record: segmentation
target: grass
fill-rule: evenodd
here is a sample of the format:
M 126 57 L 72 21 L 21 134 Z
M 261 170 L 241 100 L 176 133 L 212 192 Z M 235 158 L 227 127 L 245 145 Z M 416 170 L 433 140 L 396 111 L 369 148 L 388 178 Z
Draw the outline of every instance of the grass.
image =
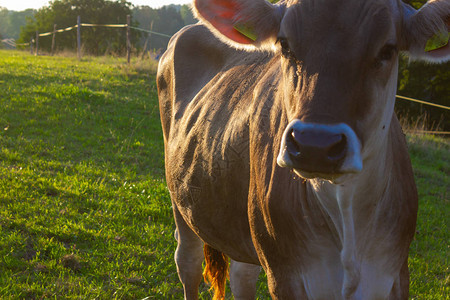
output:
M 450 236 L 448 227 L 450 214 L 450 140 L 431 136 L 412 135 L 407 137 L 419 195 L 419 209 L 416 235 L 411 247 L 409 263 L 411 275 L 411 299 L 450 299 L 450 266 L 449 262 L 450 254 Z
M 164 180 L 163 147 L 155 83 L 155 65 L 135 60 L 129 67 L 122 58 L 84 58 L 80 62 L 70 57 L 31 56 L 23 52 L 0 51 L 0 299 L 144 299 L 182 299 L 182 293 L 173 258 L 176 243 L 173 237 L 174 226 L 169 195 Z M 450 144 L 448 140 L 431 136 L 411 136 L 408 140 L 420 196 L 420 207 L 417 234 L 412 246 L 410 258 L 411 278 L 411 299 L 448 299 L 450 289 L 448 232 L 450 171 Z M 268 294 L 263 279 L 258 283 L 258 299 L 268 299 Z M 202 284 L 201 299 L 210 299 L 208 288 Z

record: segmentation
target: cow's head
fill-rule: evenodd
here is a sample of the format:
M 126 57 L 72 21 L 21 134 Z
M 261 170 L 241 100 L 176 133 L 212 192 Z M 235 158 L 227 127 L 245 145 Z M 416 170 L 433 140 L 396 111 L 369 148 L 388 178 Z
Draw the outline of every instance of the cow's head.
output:
M 281 1 L 276 5 L 263 0 L 194 0 L 194 10 L 197 16 L 221 39 L 237 48 L 272 51 L 281 57 L 282 80 L 285 112 L 290 122 L 284 132 L 277 161 L 279 166 L 292 168 L 302 177 L 334 180 L 342 175 L 361 172 L 365 160 L 380 151 L 387 138 L 394 106 L 397 79 L 398 57 L 400 51 L 408 52 L 411 56 L 432 61 L 444 61 L 450 59 L 450 46 L 426 53 L 425 44 L 434 34 L 446 32 L 450 14 L 450 0 L 432 0 L 418 11 L 398 0 L 323 0 Z

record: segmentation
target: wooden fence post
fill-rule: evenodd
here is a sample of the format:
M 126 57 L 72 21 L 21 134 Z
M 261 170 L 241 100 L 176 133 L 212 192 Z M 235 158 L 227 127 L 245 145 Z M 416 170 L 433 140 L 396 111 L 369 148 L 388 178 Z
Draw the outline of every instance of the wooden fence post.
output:
M 127 15 L 127 30 L 126 34 L 127 40 L 127 62 L 130 63 L 131 51 L 131 40 L 130 33 L 131 27 L 130 29 L 131 21 L 131 16 L 129 15 Z
M 35 48 L 36 48 L 35 51 L 35 56 L 38 56 L 39 46 L 39 31 L 36 31 Z
M 54 24 L 53 33 L 52 40 L 51 53 L 52 57 L 54 55 L 55 45 L 56 28 L 56 26 L 58 25 Z
M 81 58 L 81 18 L 79 15 L 77 18 L 77 55 L 79 61 Z
M 33 45 L 34 41 L 32 37 L 31 38 L 29 43 L 30 47 L 30 53 L 32 56 L 33 52 Z

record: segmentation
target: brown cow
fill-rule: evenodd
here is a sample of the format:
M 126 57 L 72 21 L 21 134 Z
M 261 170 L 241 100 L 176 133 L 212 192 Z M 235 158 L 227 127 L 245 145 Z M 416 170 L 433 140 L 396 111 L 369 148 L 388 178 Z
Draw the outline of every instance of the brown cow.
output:
M 178 245 L 175 258 L 186 299 L 197 299 L 202 274 L 203 246 L 206 254 L 206 275 L 216 288 L 216 297 L 222 298 L 229 256 L 231 260 L 231 288 L 236 300 L 254 298 L 256 281 L 261 265 L 267 274 L 269 290 L 273 299 L 407 299 L 409 286 L 408 250 L 415 231 L 417 208 L 417 192 L 403 134 L 393 110 L 395 98 L 399 52 L 404 51 L 415 57 L 438 61 L 449 60 L 450 46 L 427 53 L 423 50 L 426 42 L 434 33 L 447 32 L 445 21 L 450 15 L 450 0 L 433 0 L 417 11 L 397 0 L 290 0 L 274 4 L 261 0 L 195 0 L 193 9 L 202 24 L 186 27 L 173 37 L 158 69 L 158 88 L 165 147 L 166 177 L 172 200 Z

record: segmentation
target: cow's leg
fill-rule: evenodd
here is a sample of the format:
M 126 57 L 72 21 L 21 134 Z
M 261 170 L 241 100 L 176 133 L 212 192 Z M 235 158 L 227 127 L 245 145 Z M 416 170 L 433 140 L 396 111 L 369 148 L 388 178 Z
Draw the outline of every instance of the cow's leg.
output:
M 289 272 L 289 268 L 285 265 L 280 268 L 276 269 L 265 269 L 266 274 L 267 276 L 268 288 L 272 299 L 276 300 L 291 299 L 312 299 L 312 297 L 308 297 L 303 285 L 301 276 L 300 272 L 294 271 L 294 273 Z M 329 297 L 327 298 L 315 298 L 318 299 L 334 299 Z
M 202 262 L 204 257 L 203 254 L 203 243 L 199 238 L 189 227 L 183 219 L 175 205 L 174 205 L 174 216 L 177 228 L 175 232 L 175 237 L 178 243 L 175 255 L 175 260 L 179 277 L 184 289 L 184 298 L 187 300 L 198 299 L 198 289 L 199 285 L 202 280 Z
M 256 265 L 239 262 L 231 260 L 230 269 L 230 286 L 235 300 L 255 299 L 256 293 L 256 285 L 261 268 L 260 266 Z
M 389 299 L 390 300 L 408 299 L 409 295 L 409 271 L 407 261 L 407 259 L 406 259 L 400 271 L 399 277 L 397 279 L 394 283 Z

